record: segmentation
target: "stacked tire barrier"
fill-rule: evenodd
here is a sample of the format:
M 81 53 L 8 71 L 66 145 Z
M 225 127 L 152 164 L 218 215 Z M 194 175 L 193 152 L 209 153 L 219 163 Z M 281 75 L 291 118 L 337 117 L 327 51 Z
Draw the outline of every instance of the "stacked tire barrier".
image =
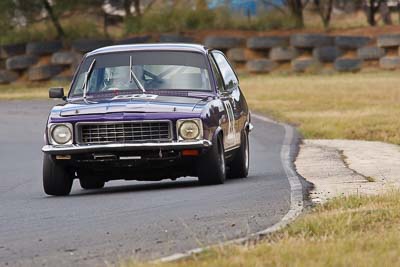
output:
M 60 41 L 56 40 L 54 41 L 32 42 L 24 44 L 17 44 L 5 45 L 0 47 L 0 58 L 1 62 L 0 75 L 0 84 L 5 84 L 18 81 L 27 82 L 37 82 L 53 80 L 67 82 L 71 81 L 72 75 L 79 64 L 84 53 L 105 46 L 113 44 L 112 40 L 76 40 L 67 45 Z
M 355 72 L 367 68 L 378 68 L 386 70 L 400 69 L 400 34 L 382 35 L 376 37 L 354 36 L 336 36 L 321 34 L 294 34 L 286 36 L 258 36 L 246 38 L 239 36 L 208 36 L 201 40 L 195 36 L 188 36 L 177 34 L 162 34 L 160 35 L 148 35 L 131 37 L 126 39 L 114 41 L 106 39 L 98 40 L 90 40 L 82 39 L 73 41 L 67 44 L 60 41 L 31 42 L 24 44 L 11 44 L 0 46 L 0 84 L 4 84 L 19 81 L 46 81 L 50 80 L 63 81 L 70 81 L 75 70 L 84 54 L 98 48 L 114 44 L 122 45 L 155 42 L 167 43 L 171 42 L 178 43 L 202 43 L 206 46 L 224 51 L 233 64 L 240 70 L 255 73 L 268 73 L 283 70 L 287 72 L 315 72 L 327 70 L 341 72 Z
M 295 34 L 288 36 L 263 36 L 251 37 L 246 40 L 236 37 L 211 36 L 206 38 L 204 42 L 206 46 L 222 50 L 227 53 L 230 60 L 240 68 L 242 65 L 246 71 L 254 73 L 267 73 L 284 69 L 285 71 L 298 72 L 333 70 L 339 72 L 354 72 L 359 71 L 365 68 L 378 68 L 390 70 L 400 69 L 400 35 L 383 35 L 376 37 L 354 36 L 334 36 L 322 34 Z

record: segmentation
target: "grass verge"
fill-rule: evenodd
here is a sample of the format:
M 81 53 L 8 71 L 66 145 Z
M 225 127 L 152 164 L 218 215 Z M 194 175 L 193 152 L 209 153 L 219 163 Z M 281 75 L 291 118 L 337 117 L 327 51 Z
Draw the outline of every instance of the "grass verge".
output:
M 241 84 L 250 106 L 253 110 L 273 116 L 277 120 L 285 121 L 297 125 L 305 138 L 348 139 L 374 140 L 400 144 L 400 88 L 400 75 L 396 72 L 376 72 L 372 73 L 315 75 L 307 75 L 289 76 L 285 75 L 255 76 L 249 76 L 241 79 Z
M 26 84 L 0 85 L 0 100 L 20 100 L 43 99 L 48 99 L 48 91 L 50 87 L 60 87 L 64 86 L 65 94 L 68 92 L 68 84 L 63 84 L 51 82 L 51 83 Z
M 178 262 L 161 264 L 125 262 L 120 266 L 129 267 L 146 267 L 155 266 L 166 267 L 201 266 L 218 266 L 222 267 L 243 266 L 296 266 L 300 267 L 325 266 L 398 266 L 399 262 L 400 232 L 400 192 L 393 191 L 384 195 L 376 196 L 355 196 L 336 198 L 323 205 L 315 207 L 311 212 L 305 214 L 289 226 L 256 245 L 242 246 L 237 245 L 218 248 L 213 249 L 199 255 Z

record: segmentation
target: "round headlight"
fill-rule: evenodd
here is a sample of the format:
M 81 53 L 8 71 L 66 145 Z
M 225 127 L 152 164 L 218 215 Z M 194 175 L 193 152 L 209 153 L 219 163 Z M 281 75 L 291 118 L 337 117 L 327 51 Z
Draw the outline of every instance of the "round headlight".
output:
M 184 139 L 186 140 L 191 139 L 195 139 L 199 136 L 200 132 L 200 128 L 199 127 L 195 122 L 191 121 L 187 121 L 182 123 L 179 129 L 180 136 Z
M 72 140 L 72 135 L 71 131 L 68 126 L 62 125 L 58 125 L 54 127 L 51 133 L 52 135 L 52 139 L 58 144 L 65 144 Z

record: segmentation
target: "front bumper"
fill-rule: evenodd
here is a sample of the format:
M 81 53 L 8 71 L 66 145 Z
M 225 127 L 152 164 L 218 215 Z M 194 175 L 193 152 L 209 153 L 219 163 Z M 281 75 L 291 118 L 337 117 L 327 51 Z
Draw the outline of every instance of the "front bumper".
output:
M 142 143 L 110 144 L 88 145 L 61 145 L 57 146 L 53 145 L 47 145 L 43 146 L 42 151 L 47 154 L 54 155 L 65 155 L 80 154 L 96 152 L 102 152 L 125 151 L 146 150 L 150 150 L 167 149 L 176 150 L 206 148 L 210 147 L 212 145 L 211 141 L 207 140 L 200 140 L 196 141 L 191 141 L 156 143 Z

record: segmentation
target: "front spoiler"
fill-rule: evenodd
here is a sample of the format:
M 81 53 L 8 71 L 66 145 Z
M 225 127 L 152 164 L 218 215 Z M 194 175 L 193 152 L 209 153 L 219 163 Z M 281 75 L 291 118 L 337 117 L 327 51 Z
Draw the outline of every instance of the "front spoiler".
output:
M 120 144 L 110 144 L 88 145 L 67 145 L 61 146 L 47 145 L 43 146 L 42 150 L 45 154 L 56 155 L 62 155 L 81 154 L 95 152 L 110 151 L 108 152 L 117 151 L 128 151 L 143 150 L 166 149 L 186 149 L 207 148 L 212 145 L 211 141 L 207 140 L 200 140 L 198 141 L 185 141 L 179 142 L 157 143 L 142 143 Z

